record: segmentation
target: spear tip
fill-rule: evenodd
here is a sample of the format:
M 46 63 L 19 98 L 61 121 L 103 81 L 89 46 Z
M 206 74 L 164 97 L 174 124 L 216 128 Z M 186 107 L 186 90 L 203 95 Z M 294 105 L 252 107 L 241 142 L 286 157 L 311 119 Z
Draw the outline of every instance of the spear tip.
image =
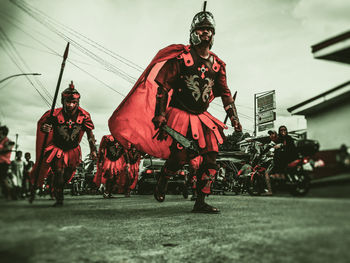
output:
M 65 50 L 63 58 L 65 59 L 63 60 L 66 60 L 68 56 L 69 47 L 70 43 L 68 42 Z
M 236 91 L 233 96 L 233 100 L 235 100 L 236 99 L 237 91 Z

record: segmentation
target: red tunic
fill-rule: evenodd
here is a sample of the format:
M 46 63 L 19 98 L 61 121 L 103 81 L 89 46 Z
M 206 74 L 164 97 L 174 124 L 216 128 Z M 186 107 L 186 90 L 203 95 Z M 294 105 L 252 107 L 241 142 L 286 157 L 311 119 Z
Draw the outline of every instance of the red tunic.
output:
M 11 159 L 11 151 L 9 151 L 9 152 L 1 154 L 0 155 L 0 163 L 4 163 L 9 164 L 11 163 L 10 157 Z M 14 147 L 12 146 L 9 147 L 8 145 L 11 141 L 8 138 L 7 136 L 0 141 L 0 150 L 2 150 L 8 148 L 12 149 Z
M 80 125 L 81 127 L 76 135 L 78 144 L 76 147 L 66 150 L 61 147 L 55 143 L 53 139 L 54 135 L 55 127 L 49 133 L 47 142 L 44 153 L 44 157 L 41 169 L 39 174 L 38 181 L 38 186 L 42 185 L 44 180 L 47 176 L 52 162 L 55 162 L 55 165 L 61 168 L 70 167 L 73 171 L 71 178 L 74 174 L 76 168 L 81 161 L 81 149 L 79 144 L 82 138 L 85 131 L 95 129 L 89 113 L 82 108 L 78 107 L 78 111 L 76 121 L 77 125 Z M 50 109 L 42 116 L 38 122 L 37 127 L 36 152 L 36 162 L 30 175 L 32 183 L 34 183 L 36 173 L 37 169 L 37 165 L 40 158 L 41 150 L 44 141 L 45 133 L 41 131 L 41 126 L 48 121 L 50 114 Z M 53 117 L 53 123 L 62 123 L 69 120 L 66 120 L 63 114 L 63 108 L 58 108 L 54 110 Z
M 112 135 L 105 135 L 101 139 L 99 151 L 99 155 L 103 160 L 102 164 L 97 166 L 97 171 L 93 180 L 98 187 L 101 183 L 105 184 L 107 179 L 104 175 L 108 172 L 110 176 L 116 175 L 120 175 L 124 170 L 126 166 L 125 159 L 123 155 L 114 158 L 110 156 L 112 153 L 108 154 L 108 147 L 114 147 L 117 152 L 118 148 L 118 142 L 114 139 Z M 126 151 L 122 148 L 123 153 Z
M 137 149 L 141 151 L 160 158 L 167 159 L 170 153 L 171 138 L 160 142 L 152 138 L 156 132 L 153 125 L 152 120 L 154 116 L 156 101 L 156 95 L 158 86 L 154 80 L 165 62 L 182 54 L 189 51 L 190 46 L 178 45 L 172 45 L 159 51 L 127 96 L 113 113 L 109 120 L 109 127 L 112 134 L 123 146 L 127 146 L 128 142 L 134 144 Z M 168 118 L 168 125 L 184 135 L 187 133 L 188 125 L 194 123 L 196 130 L 198 131 L 197 136 L 208 132 L 200 128 L 204 122 L 204 126 L 218 127 L 208 133 L 210 138 L 198 141 L 200 145 L 217 151 L 217 142 L 222 143 L 223 138 L 220 130 L 227 127 L 224 124 L 213 117 L 207 112 L 197 115 L 192 115 L 182 110 L 181 117 L 184 121 L 180 124 L 175 120 L 170 120 L 173 115 L 172 112 L 174 108 L 169 107 L 167 111 Z M 225 64 L 216 55 L 212 54 L 224 72 Z

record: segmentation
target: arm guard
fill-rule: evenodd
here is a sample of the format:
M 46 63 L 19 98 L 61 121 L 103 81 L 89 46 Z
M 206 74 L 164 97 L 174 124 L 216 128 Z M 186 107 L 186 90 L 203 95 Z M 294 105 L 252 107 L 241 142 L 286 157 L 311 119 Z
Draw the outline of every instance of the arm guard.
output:
M 164 116 L 165 118 L 165 113 L 167 105 L 168 97 L 168 92 L 164 87 L 160 86 L 159 86 L 157 91 L 156 100 L 155 112 L 154 116 Z
M 230 104 L 226 106 L 225 105 L 225 110 L 231 121 L 232 122 L 237 121 L 235 122 L 239 122 L 239 120 L 236 108 L 234 103 L 233 103 L 231 104 Z
M 91 153 L 92 152 L 96 152 L 97 151 L 96 144 L 95 146 L 96 141 L 94 137 L 94 133 L 93 135 L 92 130 L 88 130 L 87 133 L 88 140 Z
M 234 101 L 232 97 L 222 97 L 222 101 L 224 106 L 224 108 L 227 114 L 231 121 L 232 122 L 239 122 L 239 120 L 237 112 Z

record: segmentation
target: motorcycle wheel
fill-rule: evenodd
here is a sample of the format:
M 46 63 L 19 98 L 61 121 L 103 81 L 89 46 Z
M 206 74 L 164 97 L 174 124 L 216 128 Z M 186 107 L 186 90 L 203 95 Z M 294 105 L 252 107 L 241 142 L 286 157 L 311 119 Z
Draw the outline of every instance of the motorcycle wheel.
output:
M 290 192 L 292 196 L 304 196 L 309 192 L 310 186 L 310 177 L 303 172 L 302 172 L 294 177 L 298 179 L 294 182 L 294 183 Z

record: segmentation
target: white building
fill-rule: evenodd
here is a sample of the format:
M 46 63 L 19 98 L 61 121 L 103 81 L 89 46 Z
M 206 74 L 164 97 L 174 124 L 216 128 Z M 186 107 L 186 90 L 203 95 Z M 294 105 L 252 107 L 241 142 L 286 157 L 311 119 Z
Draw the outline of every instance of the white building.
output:
M 307 137 L 310 139 L 314 139 L 320 141 L 320 150 L 332 150 L 339 149 L 342 144 L 350 145 L 350 81 L 347 82 L 314 97 L 289 108 L 288 111 L 293 115 L 304 115 L 307 122 Z
M 342 143 L 350 147 L 350 81 L 348 81 L 323 93 L 289 108 L 288 111 L 293 115 L 304 115 L 307 121 L 307 137 L 311 139 L 315 139 L 320 142 L 321 150 L 332 150 L 339 149 Z M 314 58 L 327 60 L 350 64 L 350 31 L 344 33 L 328 39 L 312 46 L 312 51 Z

